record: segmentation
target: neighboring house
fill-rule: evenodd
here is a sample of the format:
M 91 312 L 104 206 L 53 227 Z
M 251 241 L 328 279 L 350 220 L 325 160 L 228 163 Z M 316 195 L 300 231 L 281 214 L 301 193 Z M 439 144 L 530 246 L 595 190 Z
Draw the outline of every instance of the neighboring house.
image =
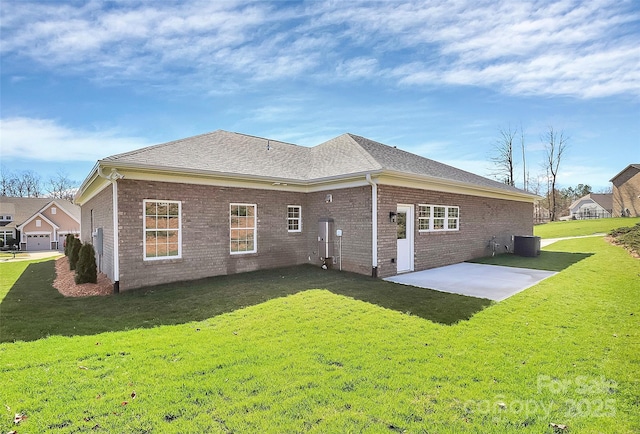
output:
M 548 208 L 544 207 L 541 202 L 542 201 L 538 201 L 534 203 L 533 215 L 534 219 L 534 223 L 545 223 L 550 221 L 550 216 L 551 214 Z
M 640 217 L 640 164 L 631 164 L 611 179 L 613 186 L 613 216 L 618 217 Z
M 79 190 L 75 201 L 82 207 L 82 239 L 95 244 L 100 268 L 114 283 L 114 291 L 176 281 L 308 263 L 382 277 L 450 264 L 486 255 L 493 236 L 502 245 L 511 244 L 512 235 L 532 235 L 533 203 L 539 196 L 356 135 L 345 134 L 310 148 L 247 135 L 218 131 L 100 159 Z
M 569 215 L 571 219 L 584 219 L 607 218 L 612 217 L 612 194 L 598 194 L 590 193 L 576 200 L 569 206 Z
M 38 198 L 10 197 L 1 196 L 0 201 L 0 236 L 6 244 L 8 237 L 18 240 L 21 250 L 33 251 L 40 250 L 64 250 L 64 239 L 68 233 L 80 235 L 80 207 L 64 199 Z

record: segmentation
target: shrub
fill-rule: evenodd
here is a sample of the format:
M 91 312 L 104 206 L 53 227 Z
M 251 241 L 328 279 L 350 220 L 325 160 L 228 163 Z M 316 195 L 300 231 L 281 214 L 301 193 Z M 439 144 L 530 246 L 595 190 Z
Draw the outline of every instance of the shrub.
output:
M 618 228 L 613 230 L 608 234 L 615 239 L 615 242 L 624 246 L 628 249 L 635 252 L 635 253 L 640 254 L 640 223 L 632 227 L 626 227 Z
M 74 237 L 71 241 L 71 246 L 69 246 L 69 262 L 70 270 L 75 270 L 79 256 L 79 252 L 82 245 L 82 243 L 79 239 Z
M 76 267 L 75 280 L 76 284 L 89 283 L 97 283 L 97 268 L 94 249 L 92 243 L 86 243 L 80 248 Z
M 75 239 L 75 235 L 73 234 L 67 234 L 66 236 L 64 249 L 64 253 L 67 258 L 70 254 L 70 248 L 72 241 L 72 239 Z
M 0 248 L 4 247 L 4 241 L 1 237 L 0 240 Z
M 6 239 L 6 246 L 8 246 L 11 248 L 18 245 L 18 240 L 14 238 L 10 237 Z

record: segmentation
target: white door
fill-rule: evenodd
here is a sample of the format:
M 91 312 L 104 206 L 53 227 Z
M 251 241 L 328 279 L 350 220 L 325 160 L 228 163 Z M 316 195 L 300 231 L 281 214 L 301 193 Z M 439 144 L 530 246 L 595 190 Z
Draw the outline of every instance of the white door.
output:
M 397 228 L 397 272 L 400 273 L 414 270 L 414 248 L 413 237 L 414 233 L 413 222 L 413 205 L 398 205 L 396 218 Z

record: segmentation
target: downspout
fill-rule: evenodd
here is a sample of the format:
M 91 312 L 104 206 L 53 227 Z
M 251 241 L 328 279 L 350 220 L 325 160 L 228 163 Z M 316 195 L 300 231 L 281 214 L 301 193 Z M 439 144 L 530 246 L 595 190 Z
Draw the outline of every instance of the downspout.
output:
M 102 171 L 102 167 L 98 163 L 97 172 L 99 176 L 106 179 L 112 183 L 112 200 L 113 222 L 113 280 L 114 278 L 113 289 L 114 293 L 119 293 L 119 241 L 118 218 L 118 188 L 117 181 L 125 176 L 118 173 L 115 168 L 111 168 L 111 173 L 107 175 Z
M 372 180 L 371 174 L 367 173 L 366 176 L 366 180 L 372 187 L 372 256 L 372 277 L 377 278 L 378 272 L 378 216 L 378 200 L 377 195 L 378 189 L 377 183 Z

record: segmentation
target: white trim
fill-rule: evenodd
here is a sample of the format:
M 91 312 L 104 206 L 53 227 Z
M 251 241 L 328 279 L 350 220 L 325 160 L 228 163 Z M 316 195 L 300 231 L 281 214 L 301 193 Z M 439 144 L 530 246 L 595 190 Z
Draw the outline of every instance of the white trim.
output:
M 286 216 L 287 229 L 288 233 L 298 233 L 302 232 L 302 214 L 301 205 L 287 205 L 287 218 Z M 293 217 L 289 217 L 289 208 L 297 208 L 298 210 L 298 216 L 297 218 Z M 289 229 L 289 224 L 290 220 L 299 222 L 298 223 L 298 229 Z
M 510 200 L 531 203 L 540 198 L 539 196 L 529 193 L 516 191 L 512 192 L 496 188 L 492 188 L 463 183 L 444 179 L 396 172 L 386 171 L 379 176 L 379 184 L 431 191 L 435 191 L 480 197 Z
M 257 204 L 237 203 L 230 203 L 229 206 L 229 251 L 231 255 L 239 255 L 246 254 L 257 253 L 257 225 L 258 221 L 257 216 Z M 253 239 L 253 250 L 249 251 L 242 251 L 232 252 L 232 246 L 231 232 L 234 228 L 231 228 L 231 219 L 232 217 L 231 210 L 233 206 L 237 206 L 254 207 L 254 226 L 253 230 L 254 234 Z M 235 228 L 235 229 L 243 229 L 241 228 Z M 244 230 L 248 230 L 245 227 Z
M 107 188 L 111 183 L 108 179 L 102 178 L 96 175 L 96 176 L 92 178 L 91 182 L 84 186 L 84 189 L 81 188 L 77 194 L 75 199 L 75 203 L 81 206 L 96 196 Z
M 458 232 L 460 229 L 460 207 L 456 205 L 430 204 L 418 204 L 418 214 L 417 212 L 418 230 L 419 233 L 436 232 Z M 434 221 L 436 218 L 433 213 L 435 207 L 444 208 L 445 210 L 445 215 L 437 218 L 444 220 L 444 227 L 441 229 L 434 229 Z M 420 207 L 429 207 L 429 217 L 420 217 Z M 449 220 L 453 219 L 457 220 L 457 227 L 451 230 L 448 226 Z M 457 209 L 458 216 L 454 218 L 449 217 L 449 209 L 451 208 Z M 428 229 L 420 229 L 420 220 L 428 220 Z
M 143 199 L 143 206 L 143 261 L 154 261 L 178 259 L 182 259 L 182 202 L 174 200 L 154 199 Z M 146 203 L 155 203 L 178 204 L 178 226 L 177 230 L 178 238 L 178 251 L 177 255 L 173 255 L 149 257 L 145 256 L 147 252 L 146 235 L 148 231 L 153 231 L 146 228 Z
M 415 206 L 412 204 L 397 204 L 396 212 L 400 214 L 401 209 L 406 210 L 407 215 L 406 218 L 406 237 L 409 248 L 409 268 L 401 270 L 397 269 L 400 263 L 396 258 L 396 273 L 402 273 L 414 271 L 415 267 Z M 397 252 L 396 250 L 396 256 L 399 256 Z M 396 249 L 397 251 L 397 244 Z
M 55 229 L 59 229 L 59 227 L 55 223 L 50 220 L 39 211 L 33 215 L 23 223 L 15 227 L 22 232 L 22 228 L 35 219 L 39 217 L 38 216 L 50 225 Z
M 378 170 L 339 175 L 309 180 L 302 180 L 233 173 L 227 173 L 181 168 L 173 168 L 118 162 L 117 167 L 109 160 L 99 160 L 89 176 L 85 180 L 76 197 L 76 202 L 81 205 L 99 193 L 105 186 L 104 182 L 95 184 L 101 171 L 116 170 L 128 179 L 230 187 L 238 187 L 277 191 L 287 191 L 307 193 L 365 186 L 368 182 L 363 177 L 376 175 L 378 185 L 387 185 L 476 196 L 518 201 L 532 203 L 540 197 L 531 193 L 519 190 L 510 191 L 502 188 L 485 186 L 429 176 L 388 170 Z
M 378 264 L 378 189 L 377 180 L 373 180 L 369 172 L 365 177 L 367 183 L 371 184 L 372 192 L 372 238 L 372 269 L 377 271 Z M 376 271 L 373 273 L 378 273 Z
M 68 216 L 79 224 L 80 224 L 80 220 L 79 220 L 71 214 L 62 206 L 57 201 L 57 199 L 53 199 L 37 212 L 39 213 L 43 213 L 48 209 L 51 207 L 57 207 L 57 209 L 62 211 Z M 52 212 L 52 214 L 58 215 L 56 214 Z

